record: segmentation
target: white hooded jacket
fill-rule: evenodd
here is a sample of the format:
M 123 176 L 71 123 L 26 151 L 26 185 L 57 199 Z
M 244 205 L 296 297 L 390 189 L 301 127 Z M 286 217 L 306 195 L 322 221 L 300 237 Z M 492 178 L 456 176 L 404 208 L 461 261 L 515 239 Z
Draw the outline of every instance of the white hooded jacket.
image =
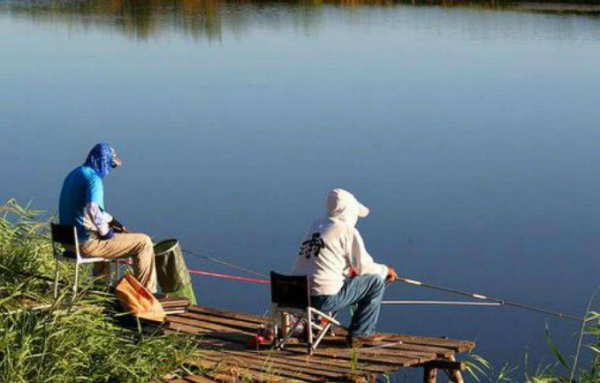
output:
M 335 295 L 340 291 L 346 278 L 353 274 L 358 276 L 370 274 L 377 274 L 385 278 L 389 269 L 384 265 L 375 263 L 373 259 L 366 249 L 362 238 L 359 232 L 355 227 L 359 218 L 366 217 L 369 213 L 369 209 L 359 203 L 352 194 L 342 189 L 335 189 L 329 192 L 327 203 L 327 217 L 316 221 L 312 224 L 301 245 L 293 270 L 293 275 L 307 275 L 311 277 L 311 295 L 315 296 L 324 295 Z

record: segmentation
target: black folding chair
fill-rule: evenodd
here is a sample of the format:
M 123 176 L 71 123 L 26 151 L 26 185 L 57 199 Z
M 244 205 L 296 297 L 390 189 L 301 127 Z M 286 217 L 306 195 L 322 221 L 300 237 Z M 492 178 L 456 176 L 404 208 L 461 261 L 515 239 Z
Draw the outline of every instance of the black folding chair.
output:
M 312 354 L 327 333 L 332 327 L 332 325 L 341 326 L 341 323 L 335 319 L 334 315 L 329 315 L 318 310 L 311 306 L 310 287 L 310 280 L 308 276 L 289 276 L 271 272 L 271 293 L 273 322 L 275 337 L 275 347 L 282 350 L 299 327 L 301 323 L 305 323 L 306 329 L 308 348 L 308 354 Z M 282 320 L 283 336 L 280 340 L 278 334 L 277 320 L 278 316 L 284 317 L 289 314 L 294 315 L 296 320 L 292 327 L 288 328 L 285 320 Z M 318 318 L 318 323 L 312 321 L 314 317 Z M 313 330 L 317 331 L 313 335 Z

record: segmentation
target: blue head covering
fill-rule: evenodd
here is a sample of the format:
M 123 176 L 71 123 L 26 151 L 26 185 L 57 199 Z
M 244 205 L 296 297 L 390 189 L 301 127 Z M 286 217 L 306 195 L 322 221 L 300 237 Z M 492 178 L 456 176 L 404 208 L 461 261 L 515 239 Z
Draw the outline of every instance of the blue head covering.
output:
M 89 153 L 84 165 L 91 168 L 96 171 L 96 172 L 100 178 L 104 178 L 109 174 L 112 169 L 113 151 L 110 145 L 104 143 L 100 143 L 95 146 Z

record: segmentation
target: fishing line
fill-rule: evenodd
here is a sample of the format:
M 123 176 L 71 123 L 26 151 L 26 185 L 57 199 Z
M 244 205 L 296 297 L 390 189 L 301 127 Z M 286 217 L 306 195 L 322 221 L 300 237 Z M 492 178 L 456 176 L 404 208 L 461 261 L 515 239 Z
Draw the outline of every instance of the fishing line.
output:
M 399 278 L 394 282 L 398 282 L 446 292 L 485 301 L 494 302 L 504 306 L 510 306 L 522 309 L 541 313 L 565 319 L 569 319 L 577 321 L 584 321 L 584 318 L 577 316 L 551 310 L 517 302 L 509 301 L 499 298 L 491 297 L 481 294 L 462 291 L 448 288 L 406 278 Z
M 226 274 L 210 272 L 202 270 L 194 269 L 189 269 L 190 274 L 206 276 L 235 280 L 252 283 L 263 284 L 270 284 L 270 280 L 251 278 L 238 276 Z
M 183 252 L 190 255 L 212 262 L 232 268 L 246 273 L 264 278 L 270 278 L 266 275 L 248 268 L 236 265 L 230 262 L 212 257 L 192 251 L 184 249 L 182 249 Z

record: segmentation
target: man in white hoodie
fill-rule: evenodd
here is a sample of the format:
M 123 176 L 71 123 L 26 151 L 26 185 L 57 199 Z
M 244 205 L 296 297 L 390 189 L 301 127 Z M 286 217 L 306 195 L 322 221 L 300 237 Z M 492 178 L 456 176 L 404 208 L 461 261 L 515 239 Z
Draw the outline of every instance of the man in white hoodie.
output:
M 376 327 L 386 282 L 393 282 L 398 277 L 391 267 L 376 263 L 367 251 L 360 233 L 355 227 L 359 218 L 365 218 L 369 213 L 369 209 L 364 206 L 348 191 L 341 189 L 335 189 L 329 192 L 326 204 L 327 217 L 314 221 L 301 245 L 293 270 L 294 275 L 310 275 L 312 305 L 319 310 L 335 312 L 354 305 L 356 306 L 349 329 L 348 344 L 352 346 L 371 339 Z

